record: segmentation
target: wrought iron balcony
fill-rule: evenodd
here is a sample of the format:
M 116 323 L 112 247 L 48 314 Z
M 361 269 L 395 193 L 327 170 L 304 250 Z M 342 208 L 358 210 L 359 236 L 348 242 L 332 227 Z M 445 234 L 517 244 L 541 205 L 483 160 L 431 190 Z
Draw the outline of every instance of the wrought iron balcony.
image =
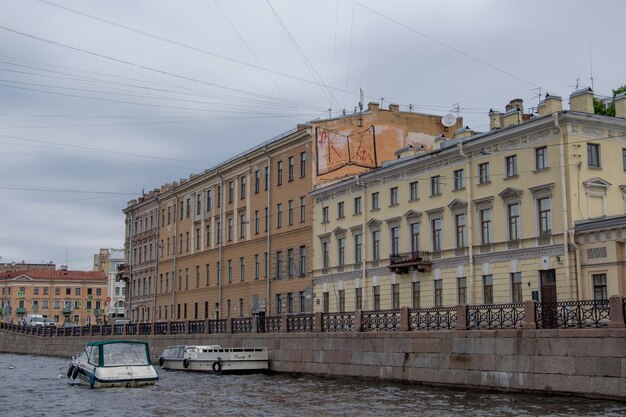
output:
M 23 307 L 20 307 L 16 308 L 16 314 L 26 314 L 26 309 Z
M 65 315 L 68 315 L 72 313 L 73 309 L 72 307 L 65 307 L 62 309 L 62 313 Z
M 416 270 L 422 272 L 431 272 L 431 267 L 430 252 L 422 251 L 416 251 L 412 252 L 389 255 L 389 268 L 392 272 L 401 273 L 408 273 L 409 271 Z

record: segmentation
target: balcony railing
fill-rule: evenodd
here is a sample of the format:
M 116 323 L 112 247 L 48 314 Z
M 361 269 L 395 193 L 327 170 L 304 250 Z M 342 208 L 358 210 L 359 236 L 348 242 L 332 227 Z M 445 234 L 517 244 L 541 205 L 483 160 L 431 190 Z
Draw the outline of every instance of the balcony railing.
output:
M 424 251 L 413 251 L 408 253 L 390 254 L 389 257 L 389 269 L 393 272 L 402 273 L 406 273 L 413 269 L 422 272 L 429 272 L 431 269 L 431 253 Z
M 537 304 L 536 312 L 537 328 L 558 328 L 607 327 L 610 321 L 610 317 L 609 300 L 594 300 L 572 301 Z

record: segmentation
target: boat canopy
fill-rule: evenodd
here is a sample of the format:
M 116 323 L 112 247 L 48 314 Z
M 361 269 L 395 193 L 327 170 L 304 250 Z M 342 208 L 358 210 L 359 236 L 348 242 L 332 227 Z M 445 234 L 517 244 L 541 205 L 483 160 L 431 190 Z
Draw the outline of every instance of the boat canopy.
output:
M 85 356 L 89 363 L 102 367 L 113 366 L 140 366 L 151 365 L 151 362 L 148 343 L 144 342 L 116 340 L 117 341 L 110 341 L 90 342 L 85 348 L 81 356 Z

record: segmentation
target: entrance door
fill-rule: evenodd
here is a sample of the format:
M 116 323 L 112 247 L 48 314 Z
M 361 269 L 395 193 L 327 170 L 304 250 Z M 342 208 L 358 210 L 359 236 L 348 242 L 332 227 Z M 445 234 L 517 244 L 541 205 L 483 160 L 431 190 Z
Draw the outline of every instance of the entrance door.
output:
M 554 328 L 558 327 L 557 308 L 556 304 L 557 300 L 556 287 L 556 274 L 554 269 L 544 270 L 540 271 L 541 291 L 542 317 L 542 328 Z

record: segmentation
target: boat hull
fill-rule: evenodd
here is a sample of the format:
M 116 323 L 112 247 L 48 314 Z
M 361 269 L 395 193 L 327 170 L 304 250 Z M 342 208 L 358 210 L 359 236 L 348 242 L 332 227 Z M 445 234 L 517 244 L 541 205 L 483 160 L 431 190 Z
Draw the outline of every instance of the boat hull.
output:
M 222 348 L 218 345 L 202 346 L 172 346 L 165 349 L 159 362 L 163 369 L 192 371 L 214 373 L 218 374 L 223 373 L 237 373 L 265 371 L 269 369 L 268 353 L 267 348 Z
M 102 368 L 91 365 L 78 364 L 78 370 L 77 379 L 81 384 L 96 388 L 121 387 L 137 387 L 154 385 L 158 380 L 158 375 L 152 366 L 132 366 L 104 367 Z

